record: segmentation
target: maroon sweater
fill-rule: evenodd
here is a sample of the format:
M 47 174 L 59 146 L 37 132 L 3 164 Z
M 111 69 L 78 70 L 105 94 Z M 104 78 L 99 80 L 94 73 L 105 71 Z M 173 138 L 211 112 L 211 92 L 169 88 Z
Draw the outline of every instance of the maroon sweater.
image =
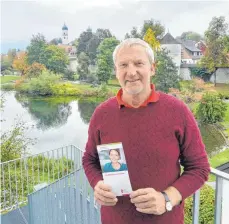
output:
M 90 183 L 93 188 L 99 180 L 102 180 L 101 168 L 98 157 L 96 146 L 102 144 L 122 142 L 126 158 L 131 183 L 134 190 L 151 187 L 158 191 L 162 191 L 171 186 L 175 187 L 181 194 L 183 199 L 187 198 L 203 185 L 207 179 L 210 169 L 204 145 L 196 122 L 192 114 L 185 104 L 176 98 L 160 92 L 160 97 L 159 101 L 137 109 L 124 107 L 120 108 L 115 97 L 108 100 L 97 107 L 91 119 L 88 134 L 88 140 L 83 158 L 83 166 L 87 177 Z M 159 216 L 140 213 L 130 201 L 129 197 L 118 197 L 118 202 L 115 206 L 111 207 L 102 206 L 101 211 L 102 224 L 182 224 L 184 219 L 183 208 L 183 203 L 173 208 L 173 212 L 167 212 Z M 180 164 L 184 166 L 184 172 L 180 177 Z

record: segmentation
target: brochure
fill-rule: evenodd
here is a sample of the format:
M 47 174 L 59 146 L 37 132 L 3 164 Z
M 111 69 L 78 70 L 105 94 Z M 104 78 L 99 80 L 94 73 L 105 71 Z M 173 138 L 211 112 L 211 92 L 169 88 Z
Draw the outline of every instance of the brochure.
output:
M 112 144 L 108 144 L 98 145 L 97 148 L 98 153 L 104 181 L 104 183 L 109 185 L 112 187 L 112 191 L 114 192 L 116 196 L 122 196 L 129 195 L 132 191 L 132 189 L 129 177 L 128 169 L 122 144 L 123 143 L 110 143 Z

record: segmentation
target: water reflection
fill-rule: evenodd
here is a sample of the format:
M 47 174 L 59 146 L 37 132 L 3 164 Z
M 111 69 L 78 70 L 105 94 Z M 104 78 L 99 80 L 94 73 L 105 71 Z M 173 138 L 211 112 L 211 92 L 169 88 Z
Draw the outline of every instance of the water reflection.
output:
M 99 102 L 94 102 L 82 100 L 78 100 L 78 110 L 80 114 L 80 116 L 84 123 L 87 124 L 90 122 L 90 119 L 95 109 L 99 104 Z
M 206 150 L 209 156 L 212 156 L 221 150 L 226 144 L 226 142 L 223 136 L 219 130 L 213 125 L 206 125 L 200 124 L 199 126 L 203 140 L 204 143 L 206 147 Z
M 37 123 L 36 126 L 37 128 L 42 130 L 46 130 L 50 128 L 56 128 L 61 126 L 67 123 L 68 118 L 71 114 L 71 111 L 70 100 L 61 98 L 62 99 L 48 98 L 30 98 L 16 93 L 15 97 L 20 104 L 25 108 L 27 109 Z

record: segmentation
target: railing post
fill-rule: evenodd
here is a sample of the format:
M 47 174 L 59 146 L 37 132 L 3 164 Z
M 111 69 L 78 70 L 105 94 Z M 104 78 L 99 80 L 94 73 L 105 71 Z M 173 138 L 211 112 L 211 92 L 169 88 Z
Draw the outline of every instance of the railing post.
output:
M 214 220 L 214 224 L 221 224 L 222 205 L 222 194 L 223 182 L 223 178 L 222 178 L 218 176 L 216 178 L 216 182 L 215 199 L 215 209 Z
M 193 211 L 192 220 L 192 224 L 198 224 L 199 222 L 199 213 L 200 197 L 200 190 L 198 190 L 194 193 L 193 198 Z

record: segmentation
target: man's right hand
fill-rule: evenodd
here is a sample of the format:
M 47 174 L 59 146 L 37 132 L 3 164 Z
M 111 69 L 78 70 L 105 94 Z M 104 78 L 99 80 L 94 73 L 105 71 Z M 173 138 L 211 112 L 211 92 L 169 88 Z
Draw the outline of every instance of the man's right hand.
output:
M 111 187 L 103 182 L 104 181 L 99 181 L 96 185 L 94 189 L 94 196 L 97 203 L 104 206 L 112 206 L 116 205 L 116 204 L 118 200 L 114 193 L 112 191 Z

